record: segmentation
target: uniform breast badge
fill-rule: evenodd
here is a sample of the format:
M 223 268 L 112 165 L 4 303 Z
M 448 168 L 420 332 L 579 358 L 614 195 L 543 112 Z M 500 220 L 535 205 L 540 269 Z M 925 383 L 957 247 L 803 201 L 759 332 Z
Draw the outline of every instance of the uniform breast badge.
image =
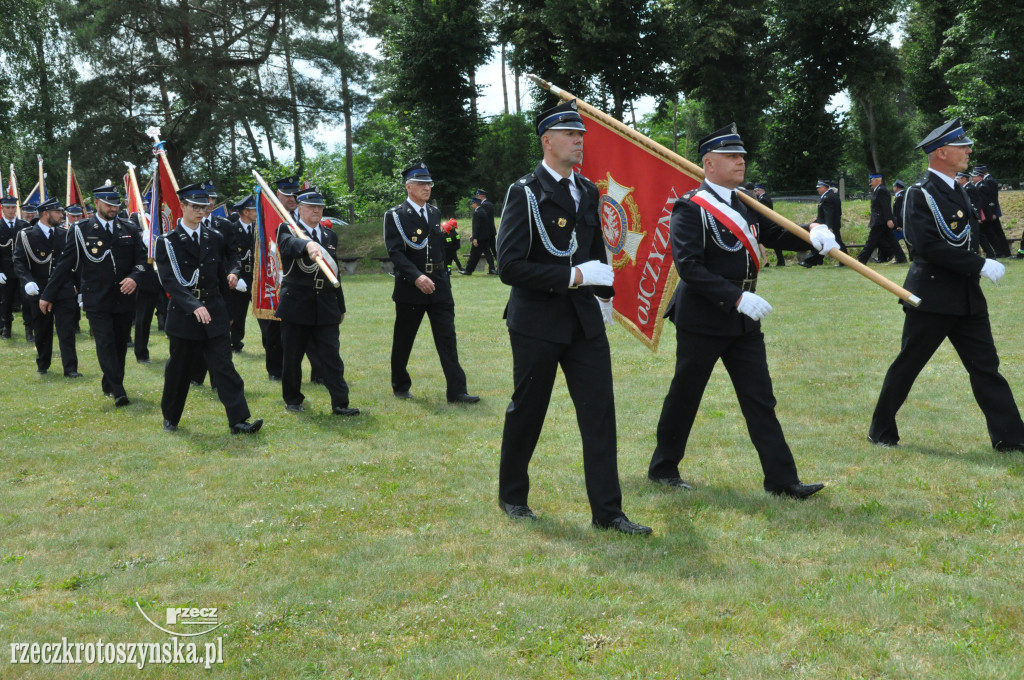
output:
M 92 248 L 91 251 L 92 254 L 98 254 L 98 249 L 96 248 Z
M 611 255 L 613 268 L 620 269 L 636 261 L 638 249 L 645 235 L 641 228 L 641 216 L 636 202 L 630 194 L 635 188 L 622 186 L 608 172 L 606 181 L 596 183 L 601 193 L 599 208 L 603 237 Z
M 567 219 L 564 217 L 559 217 L 557 221 L 557 226 L 561 228 L 564 228 L 567 224 Z

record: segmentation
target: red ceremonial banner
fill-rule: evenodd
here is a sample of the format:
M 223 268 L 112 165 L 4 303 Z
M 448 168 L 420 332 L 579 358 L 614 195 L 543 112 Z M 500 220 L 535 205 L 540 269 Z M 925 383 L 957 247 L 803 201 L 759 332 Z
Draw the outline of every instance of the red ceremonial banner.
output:
M 600 214 L 605 243 L 615 274 L 613 305 L 618 321 L 653 351 L 657 350 L 666 309 L 678 280 L 671 249 L 669 224 L 674 203 L 678 197 L 698 187 L 699 183 L 613 129 L 581 112 L 587 128 L 582 173 L 597 184 L 600 194 Z
M 259 188 L 256 189 L 257 204 L 256 237 L 254 259 L 256 266 L 254 274 L 252 293 L 253 314 L 259 319 L 277 320 L 275 314 L 279 301 L 279 265 L 276 240 L 278 229 L 283 220 Z

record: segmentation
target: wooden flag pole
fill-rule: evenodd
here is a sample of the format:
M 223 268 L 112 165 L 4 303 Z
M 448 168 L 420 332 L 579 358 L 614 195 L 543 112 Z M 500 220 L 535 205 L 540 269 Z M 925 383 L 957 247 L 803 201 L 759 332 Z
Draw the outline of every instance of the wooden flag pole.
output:
M 169 164 L 163 144 L 163 142 L 160 138 L 160 128 L 154 127 L 147 128 L 146 134 L 153 139 L 155 152 L 167 173 L 175 192 L 179 191 L 179 187 L 174 174 Z
M 42 205 L 46 201 L 45 178 L 42 155 L 37 154 L 39 182 L 39 205 Z
M 307 240 L 307 236 L 299 230 L 292 217 L 280 202 L 275 193 L 261 176 L 255 168 L 252 173 L 262 191 L 283 221 L 287 225 L 291 232 L 295 237 Z M 340 287 L 340 282 L 332 269 L 321 254 L 315 260 L 326 277 L 335 288 Z
M 613 129 L 700 183 L 704 180 L 704 173 L 702 168 L 621 122 L 577 98 L 572 94 L 532 74 L 525 75 L 536 84 L 566 101 L 575 99 L 580 110 Z M 920 306 L 920 298 L 835 247 L 826 254 L 887 290 L 914 307 Z M 747 206 L 776 223 L 810 244 L 810 236 L 807 230 L 762 204 L 753 197 L 738 190 L 737 195 Z
M 13 162 L 10 166 L 10 179 L 14 192 L 14 196 L 17 200 L 16 207 L 16 214 L 18 219 L 23 219 L 20 195 L 18 188 Z

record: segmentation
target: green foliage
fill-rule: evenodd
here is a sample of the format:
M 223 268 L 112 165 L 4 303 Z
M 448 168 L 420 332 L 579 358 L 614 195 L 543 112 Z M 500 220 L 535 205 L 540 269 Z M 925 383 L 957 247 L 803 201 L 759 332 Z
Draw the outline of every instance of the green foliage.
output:
M 1024 15 L 1019 11 L 994 11 L 990 5 L 973 1 L 962 5 L 953 25 L 947 33 L 940 55 L 941 62 L 948 66 L 947 80 L 957 101 L 948 111 L 963 118 L 970 135 L 976 142 L 975 158 L 988 164 L 993 175 L 1016 177 L 1024 176 L 1024 164 L 1020 152 L 1024 139 L 1024 91 L 1021 87 L 1021 65 L 1024 54 L 1020 41 L 1024 26 Z M 969 47 L 961 63 L 952 63 L 963 47 Z
M 512 114 L 496 116 L 483 128 L 475 162 L 475 183 L 488 191 L 489 199 L 500 209 L 508 186 L 521 176 L 533 169 L 542 155 L 532 123 L 522 116 Z
M 471 159 L 479 137 L 478 122 L 470 115 L 469 102 L 474 93 L 468 77 L 487 60 L 491 47 L 480 26 L 481 2 L 476 0 L 378 0 L 372 5 L 377 18 L 370 27 L 381 38 L 382 66 L 388 104 L 411 121 L 410 127 L 418 157 L 430 167 L 435 183 L 434 196 L 442 206 L 452 206 L 473 184 Z

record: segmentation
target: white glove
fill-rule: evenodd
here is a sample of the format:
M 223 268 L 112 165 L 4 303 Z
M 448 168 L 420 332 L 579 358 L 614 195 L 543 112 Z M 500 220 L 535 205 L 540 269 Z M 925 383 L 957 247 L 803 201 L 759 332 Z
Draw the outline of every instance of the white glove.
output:
M 30 296 L 35 296 L 40 294 L 40 290 L 36 282 L 27 282 L 24 286 L 25 293 Z
M 6 284 L 7 280 L 7 279 L 6 275 L 1 272 L 0 273 L 0 284 Z
M 592 260 L 575 266 L 580 272 L 582 276 L 582 280 L 579 285 L 586 286 L 590 285 L 605 286 L 610 286 L 613 284 L 614 274 L 612 267 L 597 260 Z
M 1005 266 L 994 259 L 986 259 L 980 273 L 983 276 L 989 279 L 994 283 L 996 283 L 1005 275 Z
M 246 282 L 242 279 L 238 279 L 236 285 L 235 290 L 239 292 L 247 292 L 247 286 Z
M 811 244 L 820 254 L 825 255 L 831 250 L 839 247 L 834 235 L 826 225 L 818 224 L 811 228 L 810 235 Z
M 750 292 L 743 292 L 738 305 L 737 310 L 741 313 L 757 321 L 761 320 L 771 312 L 773 308 L 766 300 L 755 294 Z
M 77 296 L 77 302 L 79 307 L 82 308 L 84 307 L 83 298 L 82 294 L 80 292 Z
M 614 325 L 613 303 L 612 303 L 611 299 L 607 300 L 601 300 L 599 297 L 598 300 L 603 319 L 605 325 Z

